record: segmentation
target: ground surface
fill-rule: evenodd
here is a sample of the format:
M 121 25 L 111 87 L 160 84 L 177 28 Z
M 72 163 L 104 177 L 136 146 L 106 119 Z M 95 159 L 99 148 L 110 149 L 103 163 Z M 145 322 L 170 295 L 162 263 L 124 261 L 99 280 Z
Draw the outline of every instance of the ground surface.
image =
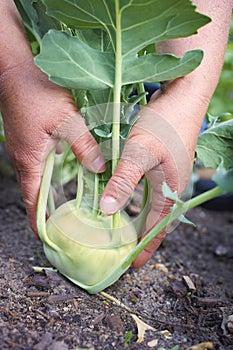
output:
M 205 342 L 205 344 L 190 348 L 195 350 L 214 349 L 233 350 L 233 322 L 230 316 L 233 312 L 233 213 L 218 213 L 198 208 L 189 213 L 189 217 L 197 224 L 196 228 L 189 226 L 179 225 L 173 233 L 169 234 L 160 249 L 149 263 L 138 271 L 131 269 L 113 286 L 105 291 L 115 297 L 125 305 L 142 320 L 154 329 L 146 331 L 143 342 L 137 343 L 137 328 L 130 312 L 99 295 L 90 295 L 74 285 L 55 272 L 34 273 L 32 266 L 49 266 L 44 255 L 41 243 L 35 239 L 29 228 L 19 190 L 13 177 L 4 178 L 1 173 L 0 186 L 1 199 L 0 204 L 0 349 L 39 350 L 58 350 L 89 349 L 157 349 L 162 346 L 168 350 L 178 344 L 180 350 L 188 349 L 192 346 Z M 183 276 L 189 276 L 197 291 L 191 292 L 184 283 Z

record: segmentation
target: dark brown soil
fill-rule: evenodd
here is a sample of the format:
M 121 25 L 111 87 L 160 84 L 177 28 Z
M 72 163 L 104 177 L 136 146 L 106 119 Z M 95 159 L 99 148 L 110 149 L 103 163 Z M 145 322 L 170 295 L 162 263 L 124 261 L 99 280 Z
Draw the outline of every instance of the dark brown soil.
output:
M 4 177 L 0 173 L 0 276 L 0 349 L 38 350 L 109 349 L 158 349 L 162 347 L 168 350 L 179 344 L 179 350 L 188 349 L 192 346 L 206 342 L 193 350 L 216 349 L 233 350 L 233 276 L 233 213 L 208 211 L 198 207 L 187 215 L 197 224 L 196 228 L 180 224 L 172 233 L 168 235 L 162 246 L 151 261 L 139 270 L 131 269 L 116 283 L 105 291 L 115 297 L 129 308 L 131 312 L 155 329 L 146 331 L 143 343 L 137 343 L 137 327 L 129 312 L 100 295 L 90 295 L 68 281 L 57 272 L 47 271 L 38 274 L 33 271 L 33 266 L 50 266 L 44 255 L 40 241 L 36 240 L 29 227 L 19 190 L 13 176 Z M 192 286 L 187 287 L 182 276 L 188 276 L 195 285 L 196 290 L 192 292 Z M 160 332 L 166 329 L 170 332 Z

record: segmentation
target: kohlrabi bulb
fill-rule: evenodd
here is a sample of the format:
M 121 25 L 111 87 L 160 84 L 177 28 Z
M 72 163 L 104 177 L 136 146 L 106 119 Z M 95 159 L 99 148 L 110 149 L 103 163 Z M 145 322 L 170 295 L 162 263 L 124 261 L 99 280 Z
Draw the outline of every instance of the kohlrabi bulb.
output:
M 59 247 L 59 251 L 56 251 L 46 243 L 44 243 L 45 254 L 50 262 L 64 275 L 77 284 L 82 285 L 91 286 L 97 284 L 110 275 L 128 255 L 137 244 L 137 235 L 133 223 L 125 212 L 120 212 L 120 224 L 118 229 L 112 229 L 112 216 L 97 215 L 93 220 L 93 210 L 86 205 L 82 205 L 79 209 L 76 208 L 75 201 L 69 201 L 58 208 L 49 218 L 46 224 L 46 230 L 49 240 Z

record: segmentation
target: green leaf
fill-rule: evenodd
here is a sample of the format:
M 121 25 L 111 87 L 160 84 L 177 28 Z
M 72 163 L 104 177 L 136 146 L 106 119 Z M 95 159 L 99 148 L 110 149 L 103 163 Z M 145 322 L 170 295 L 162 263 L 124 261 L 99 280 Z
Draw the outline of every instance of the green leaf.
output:
M 233 156 L 232 158 L 233 150 L 233 119 L 221 123 L 207 130 L 199 136 L 199 137 L 196 149 L 197 156 L 201 161 L 205 167 L 209 167 L 216 168 L 222 163 L 226 170 L 233 168 Z
M 103 130 L 96 128 L 95 127 L 94 131 L 96 134 L 97 135 L 104 138 L 111 138 L 112 134 L 111 132 L 109 133 L 108 133 Z
M 113 93 L 112 89 L 108 88 L 109 89 L 99 90 L 93 90 L 87 91 L 87 94 L 88 106 L 95 106 L 100 105 L 107 104 L 113 100 Z
M 133 337 L 133 333 L 131 329 L 130 331 L 126 332 L 124 339 L 124 345 L 129 344 Z
M 41 33 L 38 26 L 38 16 L 32 4 L 32 1 L 22 0 L 16 0 L 14 1 L 21 16 L 23 20 L 25 27 L 29 29 L 33 34 L 36 37 L 41 37 Z
M 108 51 L 112 51 L 112 48 L 108 34 L 103 30 L 99 29 L 92 29 L 90 30 L 77 30 L 75 31 L 76 37 L 83 41 L 85 43 L 93 48 L 98 50 L 102 52 Z
M 227 170 L 226 170 L 220 165 L 216 172 L 212 178 L 220 188 L 221 189 L 223 193 L 229 193 L 233 192 L 233 169 Z
M 137 0 L 111 1 L 98 0 L 94 2 L 89 1 L 65 0 L 58 1 L 52 0 L 43 0 L 47 10 L 47 14 L 64 23 L 73 30 L 75 38 L 56 31 L 50 31 L 45 37 L 42 42 L 41 54 L 37 57 L 35 62 L 43 71 L 47 73 L 52 81 L 65 87 L 83 89 L 102 89 L 115 86 L 116 71 L 122 85 L 146 81 L 155 82 L 177 78 L 191 72 L 200 64 L 202 57 L 202 52 L 198 50 L 187 53 L 180 59 L 171 55 L 158 55 L 148 50 L 149 46 L 158 42 L 178 37 L 182 37 L 194 34 L 200 26 L 208 23 L 210 19 L 196 12 L 194 6 L 187 0 L 181 0 L 177 2 L 170 0 L 159 1 L 151 0 L 145 4 L 145 0 Z M 144 56 L 138 53 L 145 49 Z
M 104 53 L 93 48 L 77 38 L 69 36 L 67 33 L 51 30 L 43 37 L 41 52 L 35 59 L 35 63 L 39 65 L 46 73 L 49 73 L 50 79 L 56 83 L 70 88 L 89 89 L 104 89 L 108 87 L 113 87 L 114 77 L 114 56 L 110 53 Z
M 90 0 L 43 0 L 47 8 L 47 14 L 63 22 L 70 27 L 79 29 L 96 28 L 100 28 L 106 31 L 109 35 L 114 50 L 116 50 L 117 42 L 117 32 L 120 28 L 122 35 L 122 52 L 123 56 L 127 56 L 137 52 L 150 44 L 178 37 L 184 37 L 196 33 L 198 28 L 208 23 L 211 19 L 194 11 L 195 8 L 190 1 L 184 0 L 177 1 L 171 0 L 152 0 L 145 2 L 145 0 L 95 0 L 94 2 Z
M 61 27 L 60 22 L 46 15 L 45 8 L 45 7 L 41 0 L 32 0 L 33 6 L 37 13 L 38 21 L 37 20 L 37 25 L 39 29 L 40 33 L 40 36 L 43 37 L 48 30 L 51 29 L 60 29 Z M 24 0 L 23 0 L 24 2 L 26 1 Z
M 6 142 L 4 130 L 3 125 L 3 121 L 1 113 L 0 114 L 0 142 L 4 142 L 4 143 Z
M 132 57 L 124 61 L 124 65 L 123 74 L 122 84 L 132 84 L 138 82 L 159 82 L 167 80 L 171 80 L 180 77 L 189 73 L 193 70 L 199 65 L 201 61 L 204 53 L 200 50 L 187 51 L 181 58 L 179 58 L 173 55 L 163 54 L 165 55 L 149 54 L 138 57 Z
M 181 222 L 195 227 L 196 226 L 193 222 L 188 219 L 183 215 L 182 215 L 177 219 Z
M 183 202 L 179 199 L 177 191 L 175 191 L 173 192 L 167 184 L 166 182 L 163 182 L 162 187 L 163 196 L 172 200 L 177 204 L 183 204 Z
M 132 125 L 130 124 L 122 124 L 120 130 L 120 138 L 123 140 L 125 140 L 127 137 L 132 127 Z
M 45 12 L 45 7 L 41 0 L 16 0 L 14 1 L 23 20 L 25 26 L 34 36 L 39 43 L 43 36 L 48 30 L 53 28 L 55 29 L 59 29 L 60 25 L 58 21 L 52 18 L 47 16 Z
M 84 42 L 75 37 L 73 37 L 64 32 L 50 30 L 45 36 L 42 42 L 41 52 L 35 59 L 35 63 L 44 71 L 49 74 L 51 80 L 58 84 L 69 88 L 84 89 L 102 89 L 113 88 L 114 82 L 114 73 L 115 63 L 114 54 L 110 52 L 102 52 L 92 48 Z M 122 85 L 131 84 L 138 82 L 149 81 L 156 82 L 174 79 L 190 72 L 198 66 L 203 56 L 202 51 L 198 50 L 194 50 L 186 53 L 182 58 L 178 58 L 172 55 L 162 55 L 150 54 L 138 57 L 134 56 L 127 60 L 123 61 L 122 74 Z

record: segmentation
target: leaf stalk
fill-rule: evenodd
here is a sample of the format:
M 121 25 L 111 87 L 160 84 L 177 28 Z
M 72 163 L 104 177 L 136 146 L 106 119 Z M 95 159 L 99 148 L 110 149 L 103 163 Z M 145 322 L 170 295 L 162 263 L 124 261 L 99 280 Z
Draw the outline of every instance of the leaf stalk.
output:
M 113 94 L 113 114 L 112 137 L 112 174 L 113 174 L 117 166 L 120 156 L 120 128 L 121 98 L 122 74 L 122 49 L 121 26 L 121 18 L 119 0 L 115 0 L 116 24 L 116 45 L 115 68 L 115 80 Z M 120 213 L 118 212 L 113 215 L 113 222 L 112 220 L 113 228 L 115 229 L 120 227 Z

